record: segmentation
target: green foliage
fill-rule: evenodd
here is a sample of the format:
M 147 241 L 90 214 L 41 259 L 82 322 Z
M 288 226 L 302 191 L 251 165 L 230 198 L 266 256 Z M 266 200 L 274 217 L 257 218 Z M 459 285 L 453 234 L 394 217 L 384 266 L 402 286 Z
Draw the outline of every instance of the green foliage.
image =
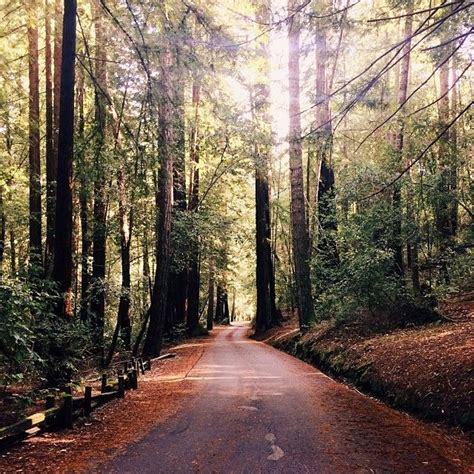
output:
M 5 385 L 17 382 L 26 377 L 34 377 L 44 384 L 62 384 L 70 381 L 78 366 L 87 354 L 89 340 L 87 328 L 78 322 L 58 319 L 54 312 L 54 306 L 57 295 L 51 283 L 35 279 L 29 282 L 16 280 L 0 286 L 0 312 L 1 316 L 0 333 L 0 384 Z
M 390 247 L 391 236 L 389 230 L 392 225 L 392 217 L 390 209 L 385 204 L 371 206 L 363 212 L 351 216 L 341 230 L 339 243 L 340 259 L 339 265 L 329 266 L 319 254 L 313 263 L 318 280 L 315 284 L 318 289 L 316 308 L 318 315 L 321 319 L 333 318 L 338 319 L 346 319 L 355 314 L 360 310 L 366 308 L 373 312 L 384 310 L 394 305 L 401 297 L 401 285 L 393 275 L 393 253 Z
M 35 354 L 33 350 L 34 334 L 32 330 L 32 320 L 29 308 L 34 304 L 34 299 L 32 294 L 27 285 L 22 282 L 16 282 L 10 285 L 4 285 L 0 286 L 0 315 L 1 320 L 0 327 L 0 366 L 4 369 L 0 371 L 0 384 L 5 385 L 21 380 L 26 367 L 30 364 L 34 363 L 35 358 Z

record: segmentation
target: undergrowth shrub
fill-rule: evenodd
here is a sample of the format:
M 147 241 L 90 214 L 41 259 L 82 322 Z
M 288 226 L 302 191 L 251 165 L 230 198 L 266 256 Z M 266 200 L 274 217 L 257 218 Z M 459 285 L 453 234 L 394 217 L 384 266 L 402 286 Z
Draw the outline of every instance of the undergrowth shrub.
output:
M 0 382 L 4 387 L 26 379 L 34 380 L 34 385 L 61 385 L 71 380 L 79 364 L 89 354 L 90 340 L 88 328 L 77 320 L 66 320 L 57 317 L 54 312 L 57 293 L 52 282 L 46 280 L 34 279 L 29 282 L 19 279 L 6 282 L 0 288 Z

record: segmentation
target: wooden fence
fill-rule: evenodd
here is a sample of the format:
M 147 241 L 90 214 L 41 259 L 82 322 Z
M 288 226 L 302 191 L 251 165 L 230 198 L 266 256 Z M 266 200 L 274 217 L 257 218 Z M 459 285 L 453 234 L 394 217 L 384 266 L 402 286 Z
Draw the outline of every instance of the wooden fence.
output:
M 71 387 L 67 387 L 62 394 L 60 404 L 56 406 L 57 399 L 52 395 L 47 396 L 45 402 L 45 410 L 34 414 L 16 423 L 0 429 L 0 448 L 35 435 L 45 430 L 53 428 L 70 428 L 76 418 L 83 416 L 89 416 L 94 409 L 115 398 L 124 398 L 126 390 L 137 389 L 139 376 L 145 374 L 146 370 L 151 370 L 152 362 L 174 356 L 174 354 L 166 354 L 157 358 L 145 360 L 133 358 L 127 361 L 116 364 L 107 372 L 103 373 L 96 381 L 100 380 L 100 392 L 94 393 L 92 385 L 85 385 L 84 396 L 73 396 Z

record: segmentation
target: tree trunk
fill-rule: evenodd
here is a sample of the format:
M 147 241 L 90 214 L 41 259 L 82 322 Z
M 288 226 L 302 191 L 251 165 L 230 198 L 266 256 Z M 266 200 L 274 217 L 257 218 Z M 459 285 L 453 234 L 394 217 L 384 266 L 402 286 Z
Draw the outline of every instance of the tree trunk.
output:
M 74 126 L 74 94 L 75 72 L 76 24 L 76 0 L 64 0 L 64 16 L 63 27 L 64 35 L 62 47 L 61 92 L 58 150 L 57 185 L 57 200 L 55 226 L 55 244 L 53 278 L 57 282 L 59 290 L 62 296 L 57 308 L 58 316 L 70 316 L 72 312 L 71 298 L 72 266 L 72 173 Z
M 4 272 L 4 261 L 5 249 L 6 227 L 6 215 L 4 206 L 3 193 L 3 186 L 0 186 L 0 286 L 3 282 Z
M 199 253 L 199 236 L 196 236 L 191 244 L 192 249 L 188 280 L 188 293 L 187 324 L 188 335 L 196 335 L 199 331 L 199 292 L 200 288 Z M 190 150 L 192 171 L 191 186 L 189 205 L 189 212 L 197 212 L 199 203 L 199 187 L 200 183 L 199 166 L 198 122 L 199 118 L 200 84 L 198 78 L 193 82 L 192 103 L 194 110 L 194 120 L 192 125 Z
M 77 176 L 79 183 L 79 189 L 78 193 L 79 203 L 79 212 L 81 231 L 81 290 L 80 319 L 84 322 L 88 320 L 89 316 L 89 299 L 91 242 L 89 224 L 89 203 L 90 199 L 88 182 L 89 170 L 86 161 L 86 155 L 83 151 L 76 154 L 76 159 L 78 163 L 77 170 Z M 78 136 L 82 141 L 84 138 L 84 130 L 85 126 L 84 111 L 84 74 L 80 68 L 78 72 L 77 91 L 78 95 L 77 99 L 78 117 Z
M 306 225 L 304 187 L 303 181 L 300 106 L 299 65 L 299 26 L 298 12 L 290 18 L 288 35 L 289 43 L 289 59 L 288 63 L 289 85 L 289 146 L 291 203 L 290 207 L 296 280 L 298 309 L 300 328 L 306 328 L 314 319 L 314 311 L 312 299 L 309 265 L 309 237 Z M 288 7 L 289 14 L 295 13 L 300 5 L 296 0 L 289 0 Z
M 96 39 L 95 62 L 95 130 L 96 134 L 94 163 L 95 167 L 93 221 L 93 256 L 91 286 L 91 320 L 96 348 L 101 351 L 103 344 L 103 337 L 105 317 L 105 281 L 106 259 L 106 237 L 107 215 L 105 167 L 106 147 L 106 56 L 104 48 L 105 37 L 104 26 L 102 22 L 100 9 L 94 3 L 95 19 L 94 25 Z
M 176 66 L 174 70 L 174 80 L 176 84 L 174 88 L 174 102 L 175 106 L 173 126 L 174 157 L 173 172 L 173 221 L 181 219 L 187 207 L 186 198 L 185 152 L 185 115 L 184 102 L 185 82 L 183 79 L 183 71 L 180 62 L 180 49 L 177 47 L 174 54 Z M 171 270 L 169 279 L 168 318 L 168 329 L 175 325 L 184 323 L 186 319 L 186 310 L 188 270 L 186 266 L 181 265 L 182 268 Z M 176 256 L 172 255 L 172 261 Z M 179 262 L 179 256 L 175 259 Z
M 452 147 L 452 129 L 443 135 L 439 142 L 439 180 L 437 192 L 437 199 L 435 212 L 436 218 L 436 224 L 439 240 L 439 248 L 441 256 L 441 270 L 444 281 L 449 284 L 450 280 L 447 261 L 447 252 L 449 248 L 451 239 L 456 234 L 457 222 L 457 203 L 454 198 L 456 186 L 456 177 L 457 173 L 454 153 Z M 439 123 L 441 129 L 445 128 L 450 119 L 451 115 L 449 95 L 449 66 L 447 62 L 441 66 L 439 71 L 440 83 L 440 95 L 442 98 L 439 102 Z
M 42 263 L 41 189 L 40 141 L 39 106 L 39 75 L 38 52 L 38 33 L 36 3 L 29 1 L 28 8 L 28 29 L 29 69 L 29 245 L 30 269 L 36 273 Z
M 46 94 L 45 98 L 46 106 L 46 236 L 44 256 L 45 271 L 46 275 L 50 275 L 52 271 L 53 257 L 54 231 L 55 197 L 56 163 L 54 152 L 53 95 L 52 55 L 51 42 L 51 20 L 50 15 L 51 11 L 48 0 L 46 0 L 45 33 L 45 90 Z
M 394 272 L 399 275 L 404 275 L 403 257 L 402 224 L 401 189 L 400 181 L 394 184 L 393 191 L 394 229 L 393 241 L 394 261 Z M 398 104 L 399 106 L 406 101 L 408 89 L 410 61 L 410 56 L 411 40 L 407 40 L 402 51 L 403 56 L 400 67 L 400 73 L 398 85 Z M 395 150 L 398 156 L 398 161 L 402 166 L 402 162 L 404 143 L 404 122 L 402 120 L 395 139 Z M 404 28 L 404 38 L 410 38 L 412 33 L 413 16 L 410 14 L 414 11 L 411 3 L 407 8 L 407 15 Z
M 158 219 L 156 248 L 157 262 L 153 292 L 150 308 L 150 320 L 143 349 L 143 357 L 154 357 L 160 354 L 162 344 L 164 319 L 166 314 L 168 287 L 168 280 L 170 264 L 170 241 L 172 198 L 173 158 L 172 147 L 172 123 L 173 105 L 170 100 L 172 96 L 172 87 L 170 71 L 172 56 L 168 45 L 163 45 L 160 55 L 161 73 L 158 90 L 160 94 L 159 101 L 159 143 L 160 167 L 158 177 L 158 190 L 157 199 L 159 215 Z
M 257 44 L 257 53 L 259 57 L 259 75 L 263 80 L 253 85 L 251 97 L 251 105 L 255 127 L 262 127 L 258 142 L 254 144 L 255 173 L 256 231 L 256 288 L 257 292 L 256 313 L 256 332 L 263 332 L 274 324 L 277 318 L 276 307 L 272 285 L 273 272 L 271 242 L 270 197 L 268 171 L 271 164 L 271 119 L 269 115 L 270 104 L 269 99 L 270 93 L 269 84 L 270 80 L 269 73 L 270 69 L 269 58 L 269 34 L 261 36 Z M 256 22 L 260 24 L 266 24 L 270 22 L 270 2 L 265 2 L 257 7 Z M 265 137 L 262 141 L 261 135 Z
M 118 181 L 119 193 L 119 211 L 120 233 L 120 243 L 122 274 L 122 281 L 117 322 L 120 328 L 121 336 L 126 350 L 130 350 L 131 342 L 130 300 L 131 283 L 130 262 L 130 249 L 132 234 L 132 213 L 127 220 L 127 201 L 125 175 L 125 170 L 123 166 L 119 173 Z
M 224 296 L 224 291 L 221 283 L 217 284 L 216 304 L 215 317 L 215 321 L 218 323 L 222 322 L 222 321 L 224 317 L 224 304 L 223 300 Z
M 316 103 L 320 104 L 316 108 L 316 148 L 319 168 L 318 177 L 318 186 L 316 195 L 317 201 L 316 207 L 318 211 L 319 232 L 317 245 L 319 261 L 321 265 L 330 269 L 339 263 L 336 238 L 337 226 L 334 171 L 332 161 L 332 129 L 329 96 L 327 35 L 325 26 L 321 20 L 316 28 Z M 323 285 L 329 283 L 317 278 Z
M 230 315 L 228 299 L 228 294 L 226 289 L 223 296 L 223 318 L 227 323 L 227 325 L 230 321 Z
M 208 300 L 207 323 L 207 329 L 212 331 L 213 327 L 213 323 L 215 314 L 215 298 L 214 291 L 215 287 L 214 272 L 214 263 L 211 257 L 209 264 L 209 272 L 208 295 Z

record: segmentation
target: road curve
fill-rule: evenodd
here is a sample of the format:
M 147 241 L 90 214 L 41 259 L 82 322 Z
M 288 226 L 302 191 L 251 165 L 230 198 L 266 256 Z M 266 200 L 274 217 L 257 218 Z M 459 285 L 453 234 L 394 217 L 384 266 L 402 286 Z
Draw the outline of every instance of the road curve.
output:
M 130 446 L 105 467 L 102 472 L 159 473 L 203 472 L 232 473 L 316 473 L 415 472 L 419 473 L 464 472 L 450 456 L 438 431 L 353 390 L 329 378 L 313 367 L 268 346 L 248 339 L 249 327 L 216 328 L 217 334 L 205 350 L 202 357 L 188 375 L 195 387 L 194 396 L 186 402 L 178 416 L 157 426 L 140 441 Z

